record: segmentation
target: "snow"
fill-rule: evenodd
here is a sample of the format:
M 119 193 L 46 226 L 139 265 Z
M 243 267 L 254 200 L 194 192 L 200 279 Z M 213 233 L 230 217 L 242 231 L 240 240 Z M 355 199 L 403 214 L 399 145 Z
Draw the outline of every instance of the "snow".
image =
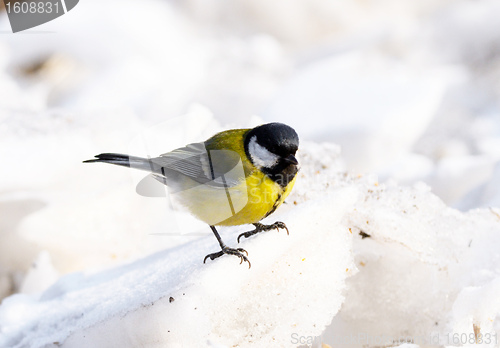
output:
M 473 337 L 476 332 L 475 328 L 480 328 L 481 332 L 487 344 L 488 337 L 487 334 L 495 334 L 498 329 L 498 325 L 497 318 L 500 311 L 500 302 L 497 295 L 500 288 L 500 278 L 497 277 L 482 286 L 473 286 L 467 287 L 460 291 L 454 304 L 452 314 L 453 317 L 452 322 L 454 332 L 461 332 L 466 333 L 468 338 Z
M 457 291 L 467 286 L 485 286 L 496 279 L 499 269 L 497 263 L 499 256 L 495 249 L 500 237 L 498 233 L 500 220 L 496 214 L 488 209 L 471 211 L 465 214 L 447 207 L 436 197 L 428 192 L 428 186 L 413 188 L 389 187 L 373 191 L 349 218 L 356 231 L 361 230 L 371 237 L 354 239 L 354 251 L 356 264 L 361 271 L 348 280 L 348 292 L 341 311 L 327 332 L 334 336 L 342 327 L 342 334 L 365 332 L 372 335 L 389 332 L 396 337 L 404 336 L 425 337 L 428 343 L 434 337 L 440 338 L 439 344 L 445 344 L 448 333 L 462 333 L 471 331 L 473 326 L 459 327 L 470 331 L 464 331 L 449 321 L 449 315 L 457 305 Z M 490 331 L 493 324 L 498 325 L 495 315 L 489 316 L 491 320 L 488 324 L 481 317 L 485 312 L 467 313 L 467 317 L 461 315 L 459 320 L 476 320 L 483 334 Z M 392 320 L 380 321 L 379 317 L 388 317 Z
M 377 54 L 368 55 L 357 51 L 316 62 L 298 72 L 284 87 L 263 115 L 265 120 L 278 120 L 282 122 L 289 122 L 291 126 L 301 130 L 304 138 L 321 140 L 334 139 L 345 151 L 345 157 L 350 168 L 363 172 L 373 171 L 388 163 L 391 159 L 407 151 L 424 130 L 434 115 L 444 92 L 446 86 L 453 77 L 441 71 L 423 72 L 382 60 Z M 352 163 L 351 158 L 357 161 Z
M 496 183 L 500 182 L 500 163 L 496 162 L 492 171 L 488 172 L 485 179 L 482 183 L 472 190 L 458 203 L 458 207 L 465 210 L 470 209 L 474 207 L 500 207 L 500 196 L 499 187 Z
M 286 221 L 291 234 L 273 232 L 240 244 L 249 252 L 252 265 L 250 271 L 235 258 L 225 258 L 203 265 L 203 256 L 217 248 L 216 240 L 211 236 L 148 256 L 135 262 L 95 274 L 74 274 L 62 278 L 39 296 L 39 300 L 35 301 L 26 295 L 18 294 L 4 300 L 0 312 L 2 334 L 0 344 L 11 347 L 40 346 L 54 342 L 65 342 L 65 346 L 103 346 L 111 344 L 118 346 L 132 346 L 137 342 L 161 344 L 172 346 L 191 346 L 202 345 L 208 340 L 231 346 L 238 344 L 242 346 L 279 344 L 286 345 L 290 340 L 290 332 L 296 331 L 311 336 L 318 336 L 339 309 L 343 299 L 342 292 L 347 276 L 354 271 L 350 254 L 350 241 L 352 237 L 348 228 L 340 223 L 345 211 L 351 208 L 358 194 L 354 188 L 337 189 L 319 200 L 302 203 L 300 216 L 290 209 L 275 217 Z M 222 235 L 226 241 L 236 241 L 237 231 Z M 143 321 L 145 317 L 154 318 L 150 325 Z M 122 334 L 124 328 L 135 328 L 126 335 Z M 29 312 L 25 312 L 26 301 L 31 302 Z M 326 210 L 332 212 L 327 218 L 321 213 Z
M 498 252 L 500 215 L 494 211 L 486 209 L 463 213 L 448 207 L 423 183 L 410 187 L 378 183 L 373 176 L 357 177 L 344 173 L 337 146 L 304 142 L 298 155 L 303 167 L 292 200 L 269 220 L 285 220 L 291 233 L 270 232 L 244 241 L 242 245 L 249 253 L 253 268 L 249 269 L 230 256 L 203 265 L 202 258 L 217 247 L 213 236 L 209 235 L 100 272 L 75 273 L 64 277 L 43 292 L 36 295 L 16 294 L 4 300 L 0 309 L 2 344 L 11 347 L 43 346 L 52 342 L 63 342 L 66 347 L 155 345 L 184 346 L 204 345 L 207 341 L 226 346 L 276 345 L 289 347 L 293 333 L 307 338 L 322 335 L 324 342 L 337 342 L 340 328 L 343 336 L 363 332 L 374 336 L 389 332 L 394 337 L 425 337 L 432 331 L 443 339 L 448 330 L 471 329 L 462 322 L 475 322 L 484 334 L 493 330 L 498 323 L 495 319 L 496 308 L 485 304 L 483 310 L 463 299 L 472 289 L 493 293 L 500 273 Z M 244 227 L 222 230 L 223 239 L 231 245 Z M 371 236 L 361 239 L 361 231 Z M 448 313 L 454 313 L 449 323 Z M 392 319 L 380 321 L 380 316 Z
M 500 330 L 500 253 L 500 133 L 499 4 L 496 0 L 400 2 L 396 0 L 356 1 L 341 4 L 316 0 L 297 2 L 191 0 L 183 2 L 114 0 L 86 1 L 64 16 L 25 33 L 9 34 L 6 14 L 0 13 L 0 160 L 0 347 L 266 346 L 402 347 L 474 345 L 497 347 Z M 104 151 L 145 155 L 157 155 L 230 128 L 252 127 L 267 121 L 280 121 L 295 127 L 301 139 L 298 158 L 302 167 L 295 188 L 285 204 L 264 222 L 286 221 L 291 233 L 271 231 L 242 241 L 252 263 L 251 269 L 229 256 L 202 264 L 203 257 L 219 247 L 208 227 L 174 205 L 164 191 L 154 198 L 135 193 L 145 173 L 104 165 L 85 165 L 80 162 Z M 227 244 L 235 247 L 237 235 L 251 227 L 221 228 L 221 235 Z
M 33 263 L 30 269 L 23 280 L 23 282 L 20 289 L 20 293 L 27 294 L 35 294 L 39 293 L 47 288 L 53 284 L 59 277 L 57 270 L 56 271 L 51 262 L 50 255 L 48 252 L 44 251 L 39 254 L 37 258 Z

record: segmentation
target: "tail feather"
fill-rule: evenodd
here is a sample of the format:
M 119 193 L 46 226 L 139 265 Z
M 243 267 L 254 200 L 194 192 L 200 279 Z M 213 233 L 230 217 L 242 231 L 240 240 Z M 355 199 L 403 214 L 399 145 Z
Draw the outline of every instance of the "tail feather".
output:
M 92 163 L 97 162 L 108 163 L 116 165 L 130 167 L 156 173 L 158 169 L 156 165 L 154 165 L 152 161 L 146 158 L 139 157 L 135 156 L 131 156 L 123 154 L 111 153 L 104 153 L 102 154 L 96 155 L 94 159 L 83 161 L 83 163 Z

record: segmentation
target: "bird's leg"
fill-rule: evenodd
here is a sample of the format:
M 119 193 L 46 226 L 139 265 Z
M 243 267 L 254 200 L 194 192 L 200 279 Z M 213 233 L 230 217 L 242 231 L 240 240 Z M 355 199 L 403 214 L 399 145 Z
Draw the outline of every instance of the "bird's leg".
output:
M 270 225 L 266 225 L 259 223 L 252 223 L 255 227 L 255 229 L 251 231 L 245 232 L 239 235 L 237 239 L 238 243 L 240 242 L 240 238 L 243 237 L 247 238 L 258 233 L 275 229 L 279 230 L 280 229 L 285 229 L 287 232 L 287 236 L 289 233 L 287 226 L 282 222 L 278 221 Z
M 251 265 L 250 262 L 247 257 L 243 254 L 244 252 L 247 256 L 248 255 L 247 251 L 241 248 L 237 248 L 237 249 L 227 247 L 222 240 L 219 234 L 214 226 L 210 225 L 210 227 L 212 230 L 220 245 L 221 249 L 221 251 L 215 253 L 209 254 L 205 257 L 203 262 L 206 263 L 205 262 L 209 257 L 212 261 L 213 260 L 225 254 L 232 255 L 234 255 L 240 258 L 240 265 L 243 261 L 248 262 L 250 269 Z

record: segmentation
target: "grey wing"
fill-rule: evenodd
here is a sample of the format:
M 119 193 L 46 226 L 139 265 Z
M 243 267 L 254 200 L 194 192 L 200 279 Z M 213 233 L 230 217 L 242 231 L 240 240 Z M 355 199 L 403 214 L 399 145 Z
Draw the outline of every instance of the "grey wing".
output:
M 200 184 L 218 188 L 225 188 L 238 185 L 244 178 L 244 174 L 243 165 L 239 154 L 230 150 L 207 150 L 204 143 L 193 143 L 160 156 L 151 160 L 156 170 L 154 170 L 154 177 L 161 182 L 171 187 L 180 182 L 185 183 L 187 178 L 194 182 L 193 185 Z

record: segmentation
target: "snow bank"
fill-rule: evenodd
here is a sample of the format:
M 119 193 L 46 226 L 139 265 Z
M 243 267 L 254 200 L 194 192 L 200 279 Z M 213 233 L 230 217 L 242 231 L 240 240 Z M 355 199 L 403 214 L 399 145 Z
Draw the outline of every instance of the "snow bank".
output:
M 457 205 L 458 208 L 464 210 L 472 209 L 476 207 L 481 207 L 485 208 L 492 207 L 500 207 L 500 188 L 498 184 L 500 181 L 500 162 L 495 162 L 493 170 L 486 173 L 486 179 L 481 182 L 464 196 Z
M 241 245 L 248 251 L 253 266 L 249 269 L 230 256 L 203 265 L 202 258 L 219 247 L 212 235 L 190 243 L 152 255 L 141 260 L 96 274 L 73 274 L 64 277 L 37 298 L 19 294 L 5 299 L 0 310 L 0 346 L 19 347 L 40 347 L 57 341 L 67 347 L 110 346 L 122 347 L 142 345 L 175 347 L 202 346 L 208 341 L 229 346 L 290 346 L 292 333 L 308 336 L 318 336 L 341 307 L 346 277 L 354 272 L 350 248 L 352 235 L 347 227 L 341 223 L 344 214 L 351 209 L 357 197 L 357 190 L 353 187 L 332 190 L 321 198 L 297 204 L 289 204 L 271 218 L 286 221 L 291 234 L 272 232 L 244 241 Z M 232 246 L 240 229 L 223 230 L 223 239 Z
M 350 168 L 359 172 L 370 172 L 381 169 L 399 156 L 406 153 L 421 135 L 436 112 L 446 87 L 453 78 L 443 71 L 423 72 L 410 66 L 385 61 L 380 55 L 361 51 L 356 51 L 345 54 L 336 55 L 315 61 L 298 71 L 283 88 L 263 114 L 266 120 L 279 120 L 301 130 L 301 136 L 306 139 L 332 141 L 342 146 L 347 163 Z
M 447 346 L 455 333 L 479 332 L 484 335 L 498 333 L 500 317 L 493 294 L 498 287 L 500 257 L 496 247 L 500 242 L 500 212 L 494 209 L 473 210 L 465 214 L 448 207 L 423 184 L 407 187 L 378 183 L 375 176 L 352 176 L 345 173 L 337 145 L 304 142 L 299 153 L 302 170 L 293 193 L 284 205 L 267 221 L 284 220 L 290 229 L 290 235 L 274 231 L 243 241 L 242 245 L 249 253 L 252 269 L 240 264 L 236 258 L 226 257 L 202 265 L 202 257 L 218 248 L 214 237 L 209 235 L 104 271 L 69 274 L 45 291 L 34 295 L 18 294 L 5 299 L 0 307 L 0 346 L 19 347 L 41 347 L 54 342 L 65 347 L 109 346 L 123 347 L 143 345 L 176 347 L 213 345 L 226 346 L 275 346 L 296 347 L 298 339 L 316 338 L 315 342 L 322 342 L 337 346 L 373 346 L 382 338 L 389 347 L 410 341 L 419 345 L 434 343 Z M 230 245 L 235 245 L 236 236 L 247 227 L 221 229 L 223 238 Z M 360 333 L 371 339 L 348 341 L 345 337 L 357 337 Z
M 346 299 L 341 310 L 323 337 L 325 341 L 347 346 L 341 339 L 346 336 L 363 334 L 374 339 L 354 342 L 359 346 L 377 344 L 375 340 L 385 334 L 395 341 L 383 344 L 394 344 L 409 337 L 412 342 L 422 345 L 456 345 L 452 337 L 473 333 L 475 324 L 481 334 L 495 335 L 499 330 L 500 318 L 495 298 L 486 296 L 494 291 L 500 272 L 498 246 L 500 242 L 500 217 L 496 210 L 486 209 L 462 213 L 448 207 L 422 184 L 406 188 L 388 184 L 367 190 L 364 198 L 346 218 L 354 233 L 363 232 L 366 239 L 360 236 L 353 241 L 354 258 L 359 272 L 347 281 Z M 496 346 L 492 337 L 488 346 Z
M 52 33 L 40 39 L 40 35 L 7 35 L 2 39 L 10 48 L 11 70 L 16 72 L 41 63 L 45 69 L 30 76 L 40 88 L 45 89 L 45 103 L 53 107 L 62 107 L 78 111 L 122 108 L 124 104 L 146 113 L 151 112 L 174 113 L 179 112 L 199 84 L 204 72 L 211 50 L 184 17 L 168 3 L 154 0 L 143 1 L 139 7 L 131 0 L 120 1 L 108 0 L 81 2 L 76 11 L 44 25 L 44 30 Z M 45 64 L 55 57 L 59 61 L 54 64 Z M 3 30 L 8 30 L 8 21 L 4 20 Z
M 483 338 L 490 337 L 489 342 L 482 343 L 493 348 L 497 343 L 494 337 L 500 332 L 500 312 L 493 292 L 497 289 L 500 272 L 498 246 L 500 242 L 500 208 L 475 209 L 464 213 L 449 207 L 422 182 L 409 187 L 400 186 L 391 181 L 380 185 L 374 176 L 354 177 L 343 173 L 343 165 L 338 160 L 338 148 L 331 145 L 307 144 L 302 160 L 307 162 L 306 177 L 316 175 L 316 183 L 297 182 L 296 199 L 314 198 L 314 192 L 327 192 L 333 188 L 356 186 L 360 194 L 352 210 L 344 216 L 343 222 L 353 233 L 352 247 L 354 260 L 358 271 L 348 278 L 345 291 L 346 297 L 341 309 L 319 340 L 333 346 L 350 347 L 393 345 L 409 342 L 423 346 L 430 345 L 457 345 L 457 337 L 463 334 L 462 338 L 481 334 Z

